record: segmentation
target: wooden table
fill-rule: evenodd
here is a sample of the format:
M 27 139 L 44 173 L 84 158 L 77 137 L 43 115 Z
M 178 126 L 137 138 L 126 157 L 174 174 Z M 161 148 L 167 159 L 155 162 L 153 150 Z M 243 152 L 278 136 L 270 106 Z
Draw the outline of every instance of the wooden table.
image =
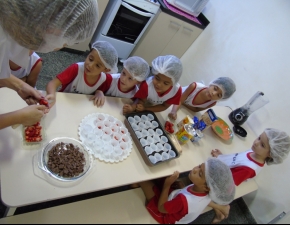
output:
M 248 134 L 247 138 L 241 138 L 235 135 L 233 141 L 229 143 L 223 141 L 212 132 L 211 127 L 204 131 L 204 136 L 197 144 L 189 143 L 185 144 L 182 148 L 182 153 L 180 157 L 165 163 L 152 167 L 147 166 L 134 143 L 131 154 L 125 160 L 118 163 L 108 163 L 95 159 L 93 169 L 81 182 L 71 186 L 62 187 L 54 185 L 39 177 L 39 172 L 33 164 L 33 158 L 41 149 L 40 147 L 36 148 L 28 148 L 23 146 L 21 139 L 20 127 L 14 130 L 11 127 L 0 130 L 0 161 L 1 183 L 1 193 L 2 201 L 8 208 L 6 215 L 13 215 L 17 207 L 29 205 L 53 200 L 112 188 L 138 182 L 171 175 L 174 171 L 185 172 L 202 163 L 210 156 L 210 151 L 215 148 L 219 148 L 224 153 L 229 153 L 245 151 L 250 148 L 256 136 L 246 123 L 243 127 L 247 130 Z M 98 108 L 89 100 L 90 96 L 79 94 L 57 93 L 57 103 L 45 117 L 45 129 L 47 141 L 59 136 L 65 136 L 79 139 L 77 131 L 79 125 L 82 119 L 89 114 L 98 112 L 109 114 L 122 121 L 126 118 L 122 114 L 122 106 L 129 100 L 119 98 L 107 97 L 104 107 Z M 1 104 L 0 114 L 16 110 L 26 106 L 26 103 L 13 91 L 7 88 L 0 88 Z M 216 106 L 212 108 L 218 116 L 225 120 L 231 126 L 228 116 L 231 110 L 226 107 Z M 182 119 L 185 115 L 195 115 L 183 107 L 178 113 L 178 121 Z M 170 109 L 156 114 L 161 123 L 164 123 Z M 246 194 L 248 190 L 243 190 Z M 248 193 L 253 189 L 249 189 Z

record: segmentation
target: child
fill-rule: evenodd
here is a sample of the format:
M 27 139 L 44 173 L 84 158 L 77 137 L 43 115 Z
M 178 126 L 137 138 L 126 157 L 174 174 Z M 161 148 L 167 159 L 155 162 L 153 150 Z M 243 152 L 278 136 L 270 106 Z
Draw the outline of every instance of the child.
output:
M 160 112 L 165 110 L 172 104 L 178 105 L 180 100 L 182 91 L 181 87 L 178 83 L 182 73 L 182 65 L 180 60 L 176 56 L 170 55 L 164 56 L 159 56 L 152 61 L 152 73 L 155 75 L 147 78 L 146 82 L 142 82 L 137 93 L 135 94 L 134 98 L 137 99 L 132 105 L 125 104 L 123 108 L 123 114 L 129 113 L 135 111 L 139 111 L 149 110 L 155 112 Z
M 172 190 L 171 185 L 176 181 L 179 176 L 179 172 L 175 171 L 172 175 L 166 178 L 164 182 L 163 187 L 159 188 L 153 181 L 147 181 L 139 183 L 139 184 L 143 191 L 147 200 L 146 207 L 153 218 L 160 223 L 179 223 L 186 224 L 190 223 L 197 218 L 211 201 L 211 200 L 222 205 L 229 204 L 234 199 L 235 191 L 235 187 L 229 167 L 218 159 L 213 158 L 209 158 L 206 162 L 193 168 L 188 177 L 193 184 L 191 184 L 182 189 Z
M 241 184 L 244 180 L 250 179 L 258 175 L 258 174 L 263 168 L 265 164 L 269 165 L 278 164 L 282 163 L 284 159 L 288 156 L 290 149 L 290 138 L 288 134 L 284 132 L 277 129 L 271 128 L 266 128 L 262 134 L 253 142 L 251 149 L 244 152 L 232 154 L 223 155 L 220 150 L 216 149 L 211 152 L 212 156 L 219 159 L 228 165 L 231 170 L 236 187 Z M 229 208 L 224 208 L 227 206 L 218 206 L 218 210 L 215 209 L 216 207 L 212 205 L 215 210 L 217 216 L 214 219 L 213 223 L 219 222 L 227 216 Z
M 116 50 L 109 42 L 103 41 L 96 41 L 92 46 L 92 48 L 89 54 L 86 58 L 85 62 L 74 63 L 48 83 L 46 88 L 47 94 L 47 98 L 50 103 L 50 107 L 54 106 L 56 99 L 56 90 L 61 86 L 60 92 L 77 93 L 86 94 L 90 95 L 95 94 L 90 98 L 97 107 L 104 105 L 105 97 L 102 90 L 107 90 L 111 81 L 112 77 L 105 73 L 116 73 L 117 71 L 118 55 Z
M 188 86 L 182 88 L 182 95 L 181 100 L 179 105 L 174 105 L 169 115 L 170 119 L 176 120 L 177 116 L 177 112 L 181 104 L 185 105 L 189 109 L 195 112 L 201 111 L 216 105 L 217 101 L 222 99 L 226 99 L 232 96 L 232 94 L 236 91 L 236 87 L 234 82 L 231 78 L 227 77 L 220 77 L 212 81 L 211 81 L 208 87 L 201 83 L 195 82 L 192 83 Z
M 27 69 L 25 69 L 21 67 L 15 63 L 9 60 L 9 65 L 11 70 L 11 74 L 19 78 L 31 86 L 35 88 L 38 77 L 42 67 L 42 60 L 39 56 L 39 55 L 32 51 L 30 51 L 30 55 L 29 64 Z
M 121 73 L 122 74 L 113 74 L 111 75 L 112 79 L 111 83 L 107 91 L 105 91 L 105 95 L 108 96 L 120 97 L 125 98 L 131 98 L 135 95 L 138 90 L 138 86 L 142 81 L 146 80 L 146 79 L 150 72 L 150 68 L 148 64 L 145 60 L 140 57 L 136 56 L 132 56 L 134 57 L 129 57 L 123 64 L 123 69 Z

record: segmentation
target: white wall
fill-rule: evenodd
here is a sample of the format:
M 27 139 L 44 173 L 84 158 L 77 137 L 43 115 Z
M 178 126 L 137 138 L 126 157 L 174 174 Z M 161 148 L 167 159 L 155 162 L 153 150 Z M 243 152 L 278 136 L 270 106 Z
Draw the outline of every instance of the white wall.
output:
M 286 0 L 211 0 L 203 12 L 210 22 L 209 25 L 181 58 L 184 66 L 184 72 L 180 83 L 184 86 L 193 81 L 204 81 L 207 85 L 211 80 L 221 76 L 229 76 L 236 82 L 237 90 L 231 99 L 219 103 L 219 105 L 228 105 L 234 109 L 242 106 L 258 91 L 263 91 L 270 101 L 267 105 L 253 113 L 247 121 L 257 135 L 261 134 L 266 127 L 271 127 L 283 130 L 290 134 L 290 103 L 288 91 L 290 87 L 290 1 Z M 244 199 L 258 223 L 267 223 L 283 211 L 290 212 L 290 178 L 290 156 L 280 165 L 266 166 L 256 179 L 259 186 L 258 192 L 247 195 Z

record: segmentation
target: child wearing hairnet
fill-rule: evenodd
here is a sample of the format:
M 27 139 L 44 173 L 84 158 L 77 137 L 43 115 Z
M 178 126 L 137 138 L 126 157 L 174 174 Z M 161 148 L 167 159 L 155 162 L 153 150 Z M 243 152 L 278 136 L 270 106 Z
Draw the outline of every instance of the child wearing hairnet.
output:
M 243 152 L 223 155 L 220 150 L 216 149 L 212 150 L 211 155 L 219 159 L 228 165 L 232 173 L 234 181 L 236 186 L 240 185 L 245 180 L 253 178 L 263 169 L 265 164 L 269 165 L 278 164 L 282 163 L 284 159 L 288 156 L 290 149 L 290 139 L 289 135 L 285 132 L 277 129 L 271 128 L 266 128 L 263 132 L 253 143 L 253 144 L 249 150 Z M 215 210 L 217 216 L 215 218 L 213 222 L 216 223 L 227 217 L 229 210 L 229 206 L 222 206 Z
M 150 72 L 150 68 L 148 64 L 143 58 L 137 56 L 133 56 L 125 60 L 123 64 L 123 69 L 120 74 L 111 74 L 112 79 L 111 80 L 111 85 L 110 83 L 108 88 L 109 89 L 104 92 L 106 96 L 111 96 L 125 98 L 131 98 L 135 95 L 138 90 L 138 87 L 140 83 L 146 79 Z
M 174 105 L 170 113 L 169 114 L 169 118 L 176 120 L 177 118 L 177 112 L 180 106 L 183 105 L 189 109 L 195 112 L 201 111 L 216 105 L 217 101 L 231 97 L 236 90 L 236 87 L 234 82 L 231 78 L 227 77 L 220 77 L 210 82 L 208 86 L 198 82 L 194 82 L 187 86 L 182 88 L 182 96 L 179 105 Z
M 17 77 L 25 82 L 30 85 L 30 86 L 35 88 L 36 86 L 37 80 L 39 75 L 42 68 L 42 60 L 38 54 L 32 51 L 30 51 L 30 57 L 29 64 L 27 68 L 27 69 L 21 67 L 15 63 L 9 60 L 9 64 L 11 72 L 11 74 Z
M 161 224 L 175 224 L 173 223 L 188 224 L 195 220 L 203 211 L 211 201 L 213 201 L 219 204 L 224 205 L 229 204 L 234 199 L 235 191 L 235 187 L 229 167 L 221 161 L 215 158 L 209 158 L 206 162 L 193 168 L 189 173 L 188 177 L 192 183 L 184 188 L 174 190 L 171 188 L 172 184 L 176 181 L 179 176 L 179 172 L 176 171 L 170 176 L 165 179 L 162 187 L 158 187 L 158 182 L 154 181 L 147 181 L 139 183 L 139 185 L 142 189 L 147 200 L 146 207 L 153 218 Z
M 178 105 L 181 97 L 182 92 L 181 87 L 178 82 L 181 76 L 182 72 L 182 65 L 180 59 L 173 55 L 166 55 L 164 56 L 159 56 L 152 61 L 152 72 L 154 76 L 148 77 L 145 82 L 141 83 L 138 91 L 134 97 L 136 100 L 132 105 L 125 104 L 123 108 L 123 114 L 129 113 L 135 111 L 139 111 L 149 110 L 155 112 L 160 112 L 165 110 L 173 104 Z
M 116 73 L 117 71 L 118 55 L 116 50 L 109 42 L 103 41 L 96 41 L 92 46 L 92 48 L 88 56 L 86 57 L 85 62 L 81 62 L 75 63 L 70 66 L 58 75 L 52 80 L 48 83 L 46 88 L 47 94 L 46 98 L 49 100 L 51 107 L 55 104 L 56 98 L 56 90 L 61 86 L 60 92 L 75 93 L 85 94 L 90 95 L 94 95 L 89 99 L 98 107 L 103 105 L 105 101 L 105 97 L 103 93 L 110 85 L 112 80 L 112 76 L 105 73 Z

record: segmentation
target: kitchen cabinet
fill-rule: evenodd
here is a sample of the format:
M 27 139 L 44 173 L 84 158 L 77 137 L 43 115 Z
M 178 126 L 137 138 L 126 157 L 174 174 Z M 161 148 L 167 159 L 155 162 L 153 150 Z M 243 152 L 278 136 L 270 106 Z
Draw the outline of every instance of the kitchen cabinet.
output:
M 132 52 L 130 56 L 134 55 L 139 56 L 143 58 L 150 64 L 154 58 L 160 55 L 167 55 L 169 54 L 174 55 L 179 58 L 181 57 L 201 33 L 204 30 L 164 12 L 160 11 L 160 13 L 156 16 L 155 20 L 151 26 L 141 39 L 138 44 Z
M 90 43 L 92 37 L 89 38 L 85 40 L 85 41 L 78 44 L 77 44 L 70 46 L 65 47 L 71 49 L 72 49 L 80 51 L 84 51 L 84 52 L 90 49 L 89 47 L 89 43 Z M 102 16 L 109 1 L 110 0 L 97 0 L 99 9 L 99 21 L 100 21 Z

